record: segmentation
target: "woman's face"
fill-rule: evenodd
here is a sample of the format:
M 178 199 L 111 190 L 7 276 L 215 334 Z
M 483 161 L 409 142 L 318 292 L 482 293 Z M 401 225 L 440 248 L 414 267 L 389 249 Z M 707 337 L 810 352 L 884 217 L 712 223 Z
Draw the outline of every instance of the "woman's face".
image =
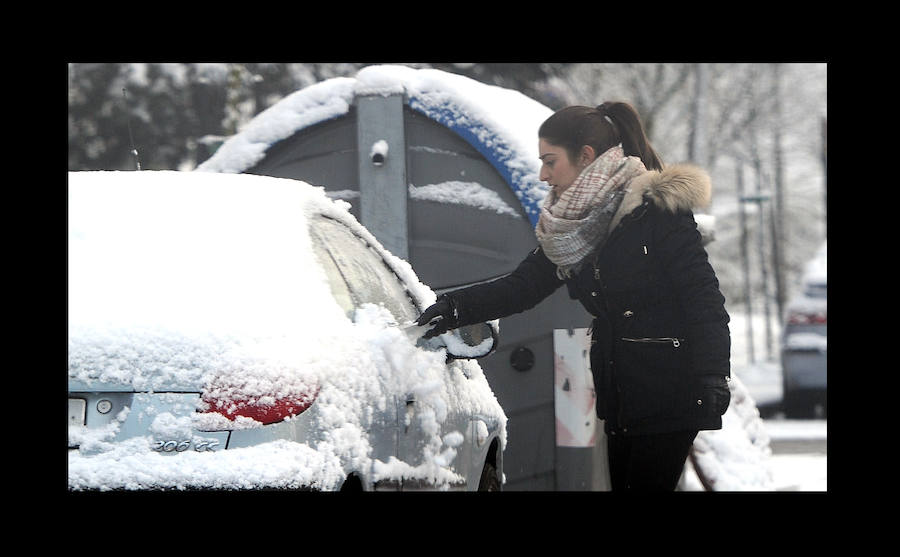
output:
M 574 182 L 586 165 L 571 161 L 567 152 L 564 148 L 550 143 L 540 137 L 539 142 L 539 157 L 542 162 L 539 176 L 540 180 L 548 183 L 557 196 L 561 195 Z

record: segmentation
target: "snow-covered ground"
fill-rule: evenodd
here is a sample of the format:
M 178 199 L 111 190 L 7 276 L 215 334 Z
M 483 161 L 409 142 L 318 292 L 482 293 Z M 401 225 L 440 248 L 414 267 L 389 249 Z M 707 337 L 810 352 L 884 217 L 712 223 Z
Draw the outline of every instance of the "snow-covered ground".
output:
M 777 322 L 772 318 L 773 361 L 765 361 L 767 357 L 765 346 L 765 323 L 762 315 L 754 315 L 752 325 L 756 363 L 748 362 L 747 335 L 748 320 L 745 313 L 729 308 L 732 340 L 732 373 L 739 377 L 759 407 L 776 404 L 782 399 L 781 372 L 777 349 L 779 332 Z M 775 488 L 779 491 L 827 491 L 827 449 L 820 452 L 779 454 L 776 448 L 771 457 Z M 827 420 L 785 420 L 777 414 L 763 420 L 772 445 L 778 445 L 783 442 L 802 440 L 817 440 L 827 444 Z
M 771 457 L 775 488 L 779 491 L 827 491 L 827 451 L 790 454 L 777 454 L 777 449 Z M 797 440 L 827 440 L 827 420 L 783 420 L 771 419 L 765 421 L 766 428 L 770 436 L 770 442 Z

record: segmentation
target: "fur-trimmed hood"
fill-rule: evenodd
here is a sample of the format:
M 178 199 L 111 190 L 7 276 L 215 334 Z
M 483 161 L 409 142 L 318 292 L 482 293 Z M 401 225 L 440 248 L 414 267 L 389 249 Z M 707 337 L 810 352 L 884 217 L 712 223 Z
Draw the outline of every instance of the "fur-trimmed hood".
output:
M 701 168 L 691 164 L 683 163 L 669 166 L 660 171 L 649 171 L 634 178 L 626 187 L 627 191 L 621 204 L 611 222 L 611 230 L 615 228 L 624 216 L 628 215 L 643 203 L 645 199 L 659 207 L 670 212 L 675 212 L 708 206 L 711 199 L 711 181 L 709 175 Z

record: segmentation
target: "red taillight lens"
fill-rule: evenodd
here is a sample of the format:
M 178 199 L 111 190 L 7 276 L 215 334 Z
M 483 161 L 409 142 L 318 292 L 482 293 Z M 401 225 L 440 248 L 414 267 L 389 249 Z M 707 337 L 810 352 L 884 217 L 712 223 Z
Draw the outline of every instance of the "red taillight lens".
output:
M 788 316 L 788 324 L 827 324 L 827 314 L 824 312 L 791 312 Z
M 318 394 L 318 389 L 307 394 L 293 397 L 274 399 L 270 397 L 262 397 L 257 399 L 237 400 L 221 400 L 203 397 L 203 401 L 207 406 L 206 412 L 215 412 L 233 421 L 238 417 L 246 417 L 266 425 L 277 423 L 289 417 L 299 415 L 310 407 Z

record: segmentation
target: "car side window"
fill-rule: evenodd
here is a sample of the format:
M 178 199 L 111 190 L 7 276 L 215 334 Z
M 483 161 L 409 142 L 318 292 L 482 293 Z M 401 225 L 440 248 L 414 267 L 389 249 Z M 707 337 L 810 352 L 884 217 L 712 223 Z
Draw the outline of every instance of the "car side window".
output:
M 419 315 L 409 295 L 398 278 L 378 253 L 346 226 L 335 220 L 317 215 L 311 221 L 310 231 L 315 252 L 325 270 L 334 296 L 343 309 L 351 316 L 354 309 L 365 303 L 381 305 L 388 309 L 399 323 L 411 321 Z

